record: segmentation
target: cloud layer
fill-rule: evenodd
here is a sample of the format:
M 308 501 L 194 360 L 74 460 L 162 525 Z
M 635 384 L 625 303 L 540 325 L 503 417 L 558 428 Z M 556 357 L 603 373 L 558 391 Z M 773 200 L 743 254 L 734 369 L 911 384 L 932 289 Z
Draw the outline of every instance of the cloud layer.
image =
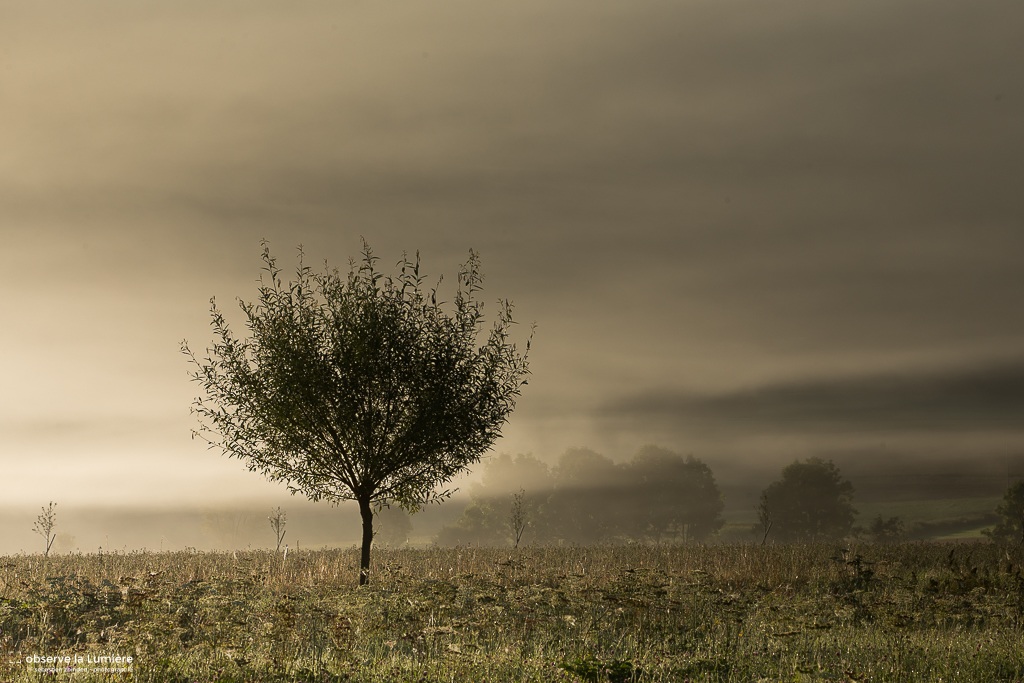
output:
M 908 432 L 1007 432 L 1022 436 L 1024 429 L 1024 360 L 1006 364 L 965 369 L 945 369 L 928 373 L 869 375 L 823 378 L 772 384 L 734 392 L 701 395 L 668 391 L 646 392 L 609 401 L 600 412 L 603 419 L 640 423 L 672 423 L 682 433 L 730 432 L 764 434 L 881 435 Z
M 269 238 L 283 263 L 300 242 L 311 260 L 343 266 L 365 235 L 386 262 L 420 248 L 427 274 L 452 273 L 471 246 L 482 252 L 488 295 L 514 298 L 524 322 L 537 321 L 533 378 L 501 448 L 553 456 L 570 446 L 621 442 L 624 453 L 657 436 L 685 451 L 694 432 L 730 430 L 803 439 L 806 450 L 834 431 L 958 431 L 975 439 L 1011 431 L 1020 400 L 1018 357 L 1024 341 L 1024 194 L 1024 92 L 1020 85 L 1022 6 L 995 0 L 876 0 L 832 5 L 808 0 L 713 2 L 526 1 L 504 6 L 446 0 L 425 6 L 357 3 L 181 2 L 145 6 L 120 0 L 62 1 L 5 7 L 0 33 L 0 236 L 0 267 L 13 288 L 3 302 L 7 331 L 0 342 L 0 415 L 21 425 L 0 435 L 0 457 L 46 456 L 52 425 L 77 425 L 82 452 L 131 453 L 133 428 L 113 447 L 105 423 L 165 424 L 145 457 L 164 464 L 188 452 L 190 386 L 177 344 L 185 337 L 199 349 L 208 337 L 207 301 L 254 295 L 260 238 Z M 128 458 L 141 480 L 160 481 Z

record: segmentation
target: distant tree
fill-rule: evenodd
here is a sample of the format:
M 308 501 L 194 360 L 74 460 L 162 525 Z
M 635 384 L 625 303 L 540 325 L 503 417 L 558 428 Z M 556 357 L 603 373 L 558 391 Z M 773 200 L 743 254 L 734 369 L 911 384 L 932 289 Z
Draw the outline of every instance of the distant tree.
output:
M 287 283 L 265 243 L 258 302 L 239 302 L 250 336 L 237 339 L 215 301 L 210 302 L 215 341 L 202 360 L 183 342 L 182 349 L 195 367 L 193 378 L 204 390 L 192 406 L 202 425 L 195 434 L 273 480 L 285 482 L 292 493 L 335 503 L 355 499 L 363 522 L 359 583 L 368 581 L 374 511 L 393 502 L 409 511 L 450 496 L 449 490 L 437 490 L 488 450 L 500 435 L 528 374 L 527 351 L 521 354 L 509 337 L 514 322 L 511 303 L 502 301 L 482 345 L 483 305 L 477 298 L 483 280 L 475 251 L 460 271 L 452 310 L 437 300 L 437 289 L 426 291 L 417 260 L 401 259 L 397 276 L 384 276 L 365 241 L 360 263 L 352 262 L 347 278 L 333 268 L 317 274 L 303 264 L 301 251 L 295 280 Z
M 671 451 L 653 446 L 646 446 L 638 452 L 631 462 L 624 468 L 623 485 L 629 489 L 629 503 L 618 513 L 624 518 L 628 516 L 632 519 L 630 534 L 657 541 L 676 539 L 703 541 L 723 526 L 723 499 L 711 470 L 705 463 L 691 456 L 684 457 Z
M 1014 542 L 1024 544 L 1024 481 L 1020 481 L 1008 488 L 1002 500 L 995 510 L 1000 519 L 994 528 L 985 532 L 989 537 L 998 542 Z
M 553 481 L 554 487 L 547 510 L 551 532 L 555 539 L 567 542 L 584 544 L 606 541 L 616 536 L 621 530 L 621 515 L 628 498 L 629 489 L 624 479 L 624 469 L 602 454 L 586 448 L 573 448 L 564 453 L 553 470 Z
M 870 540 L 876 543 L 889 543 L 897 541 L 903 537 L 904 531 L 904 524 L 901 518 L 897 517 L 884 518 L 878 514 L 869 525 L 866 530 L 867 535 Z
M 37 518 L 33 526 L 33 531 L 43 537 L 45 544 L 44 557 L 47 557 L 56 538 L 54 531 L 56 524 L 56 513 L 55 511 L 56 503 L 51 501 L 47 507 L 41 508 L 41 513 Z
M 770 521 L 772 533 L 777 540 L 784 542 L 807 542 L 835 540 L 846 536 L 851 532 L 856 512 L 852 505 L 853 485 L 843 478 L 840 471 L 833 462 L 814 457 L 804 461 L 796 461 L 783 469 L 781 479 L 768 486 L 762 494 L 762 508 Z M 764 522 L 763 518 L 757 527 L 763 530 Z

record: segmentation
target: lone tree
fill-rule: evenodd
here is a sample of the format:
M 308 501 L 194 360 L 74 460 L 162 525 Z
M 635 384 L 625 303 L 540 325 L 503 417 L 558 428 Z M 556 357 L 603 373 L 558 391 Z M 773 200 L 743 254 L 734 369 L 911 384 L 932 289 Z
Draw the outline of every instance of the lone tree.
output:
M 808 542 L 838 540 L 851 532 L 856 510 L 852 507 L 853 485 L 843 478 L 839 469 L 833 462 L 814 457 L 804 461 L 795 461 L 783 469 L 781 478 L 764 489 L 758 510 L 760 520 L 756 529 L 764 532 L 766 538 L 770 529 L 781 542 Z
M 485 334 L 483 305 L 477 298 L 482 282 L 478 255 L 472 251 L 460 271 L 452 305 L 438 301 L 437 288 L 426 290 L 418 259 L 402 258 L 397 276 L 384 275 L 377 268 L 377 259 L 364 240 L 360 262 L 351 261 L 347 277 L 330 268 L 315 273 L 303 263 L 301 247 L 295 281 L 285 282 L 267 244 L 263 242 L 263 269 L 256 303 L 239 302 L 250 335 L 238 339 L 213 298 L 210 304 L 215 341 L 204 359 L 198 358 L 183 341 L 182 349 L 196 369 L 191 377 L 204 389 L 192 406 L 202 425 L 193 434 L 257 471 L 314 501 L 357 501 L 363 523 L 359 584 L 368 582 L 374 511 L 393 503 L 413 513 L 425 503 L 444 500 L 452 491 L 438 489 L 469 465 L 478 462 L 497 439 L 513 408 L 528 374 L 529 339 L 522 354 L 509 337 L 514 312 L 508 300 L 500 302 L 490 329 Z

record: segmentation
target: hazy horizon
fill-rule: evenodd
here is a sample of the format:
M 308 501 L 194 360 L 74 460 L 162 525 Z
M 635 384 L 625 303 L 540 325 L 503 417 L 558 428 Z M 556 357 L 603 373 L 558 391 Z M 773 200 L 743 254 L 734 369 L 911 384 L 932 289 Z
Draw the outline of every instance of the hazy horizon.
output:
M 730 481 L 809 456 L 888 459 L 938 464 L 1024 455 L 1024 204 L 1024 92 L 1020 79 L 1024 6 L 986 1 L 751 2 L 524 2 L 502 7 L 447 0 L 426 5 L 343 3 L 180 3 L 143 6 L 117 0 L 58 2 L 2 4 L 0 26 L 0 257 L 8 281 L 0 362 L 4 390 L 0 404 L 0 502 L 33 517 L 50 499 L 67 509 L 214 508 L 295 501 L 283 490 L 190 437 L 195 386 L 179 347 L 183 338 L 198 352 L 210 344 L 209 298 L 234 315 L 236 298 L 254 299 L 264 238 L 288 273 L 301 243 L 308 263 L 346 267 L 365 236 L 385 267 L 418 250 L 428 281 L 444 275 L 444 291 L 471 247 L 481 253 L 485 301 L 514 300 L 522 339 L 536 322 L 530 381 L 494 453 L 530 453 L 549 461 L 570 447 L 589 447 L 622 461 L 648 442 L 700 458 Z

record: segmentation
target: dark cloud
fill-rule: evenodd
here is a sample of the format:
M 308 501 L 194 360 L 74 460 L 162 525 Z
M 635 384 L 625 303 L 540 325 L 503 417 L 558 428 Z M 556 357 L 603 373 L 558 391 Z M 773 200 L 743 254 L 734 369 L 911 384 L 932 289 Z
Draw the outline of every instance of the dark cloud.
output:
M 642 429 L 644 425 L 672 424 L 679 433 L 705 434 L 709 432 L 745 434 L 864 435 L 897 434 L 904 432 L 932 432 L 936 433 L 990 431 L 1024 433 L 1024 360 L 1010 363 L 963 369 L 914 374 L 890 374 L 821 378 L 780 383 L 727 393 L 699 395 L 678 391 L 656 391 L 640 393 L 608 402 L 600 411 L 600 418 Z

